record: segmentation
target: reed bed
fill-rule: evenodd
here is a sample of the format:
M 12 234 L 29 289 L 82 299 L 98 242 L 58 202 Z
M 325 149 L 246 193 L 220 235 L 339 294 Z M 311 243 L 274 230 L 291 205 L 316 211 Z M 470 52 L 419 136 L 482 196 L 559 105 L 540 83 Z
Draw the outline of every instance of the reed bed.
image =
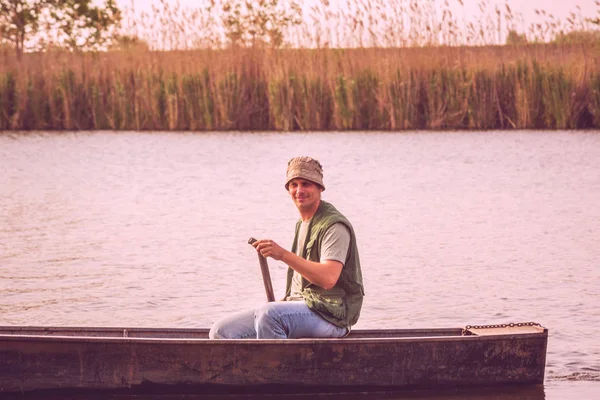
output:
M 380 46 L 276 48 L 264 45 L 236 46 L 160 51 L 147 48 L 89 54 L 54 51 L 26 54 L 20 62 L 9 53 L 0 54 L 0 130 L 153 130 L 193 131 L 238 130 L 322 131 L 327 130 L 490 129 L 600 129 L 600 46 L 592 41 L 586 44 L 466 45 L 420 45 L 416 47 Z

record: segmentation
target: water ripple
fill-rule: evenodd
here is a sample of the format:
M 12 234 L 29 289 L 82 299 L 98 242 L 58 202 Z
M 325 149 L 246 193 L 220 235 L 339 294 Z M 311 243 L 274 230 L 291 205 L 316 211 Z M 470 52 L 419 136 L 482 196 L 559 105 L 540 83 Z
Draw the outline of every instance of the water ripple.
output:
M 296 134 L 224 133 L 193 135 L 159 132 L 150 134 L 101 132 L 72 134 L 0 135 L 0 310 L 3 325 L 206 327 L 223 314 L 264 303 L 265 295 L 256 255 L 246 243 L 248 237 L 268 237 L 289 248 L 297 215 L 282 185 L 288 158 L 306 153 L 319 159 L 325 167 L 326 198 L 350 218 L 357 232 L 367 294 L 358 328 L 460 327 L 464 325 L 538 321 L 549 329 L 548 376 L 550 381 L 599 380 L 600 272 L 597 266 L 600 255 L 600 134 L 563 132 L 343 133 Z M 286 265 L 269 260 L 276 298 L 283 296 Z

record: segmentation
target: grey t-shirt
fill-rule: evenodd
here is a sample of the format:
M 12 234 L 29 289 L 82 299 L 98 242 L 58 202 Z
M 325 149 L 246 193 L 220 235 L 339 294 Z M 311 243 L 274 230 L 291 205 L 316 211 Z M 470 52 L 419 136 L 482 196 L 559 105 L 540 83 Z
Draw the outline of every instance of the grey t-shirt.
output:
M 320 262 L 328 260 L 338 261 L 344 264 L 349 250 L 350 238 L 350 233 L 346 225 L 342 223 L 336 223 L 329 228 L 325 233 L 323 238 L 321 250 Z M 286 300 L 303 300 L 301 293 L 301 276 L 298 272 L 294 271 L 292 280 L 290 296 Z M 304 220 L 301 224 L 298 236 L 297 255 L 300 256 L 305 244 L 304 242 L 307 235 L 307 231 L 310 221 L 304 222 Z

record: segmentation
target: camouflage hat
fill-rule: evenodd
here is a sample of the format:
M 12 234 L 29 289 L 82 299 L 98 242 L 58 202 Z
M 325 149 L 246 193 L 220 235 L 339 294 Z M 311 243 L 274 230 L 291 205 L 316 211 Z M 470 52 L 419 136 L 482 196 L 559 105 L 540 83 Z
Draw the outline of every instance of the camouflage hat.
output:
M 292 158 L 288 163 L 285 187 L 287 191 L 290 181 L 296 178 L 300 178 L 308 180 L 317 184 L 325 190 L 325 187 L 323 183 L 323 170 L 321 164 L 316 160 L 310 157 L 303 156 Z

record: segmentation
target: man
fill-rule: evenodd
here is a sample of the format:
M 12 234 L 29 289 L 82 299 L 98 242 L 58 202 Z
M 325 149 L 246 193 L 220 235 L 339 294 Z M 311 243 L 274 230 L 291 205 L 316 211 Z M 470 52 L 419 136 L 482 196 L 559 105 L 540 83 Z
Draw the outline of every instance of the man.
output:
M 297 157 L 289 160 L 285 186 L 300 214 L 300 219 L 297 223 L 292 251 L 287 251 L 270 239 L 257 240 L 253 245 L 262 256 L 285 262 L 289 266 L 284 300 L 268 303 L 256 309 L 241 312 L 227 317 L 214 324 L 209 334 L 210 339 L 243 339 L 248 338 L 271 339 L 329 337 L 337 338 L 346 336 L 359 317 L 364 294 L 360 264 L 355 234 L 350 223 L 335 207 L 321 199 L 321 194 L 324 190 L 322 166 L 318 161 L 309 157 Z

